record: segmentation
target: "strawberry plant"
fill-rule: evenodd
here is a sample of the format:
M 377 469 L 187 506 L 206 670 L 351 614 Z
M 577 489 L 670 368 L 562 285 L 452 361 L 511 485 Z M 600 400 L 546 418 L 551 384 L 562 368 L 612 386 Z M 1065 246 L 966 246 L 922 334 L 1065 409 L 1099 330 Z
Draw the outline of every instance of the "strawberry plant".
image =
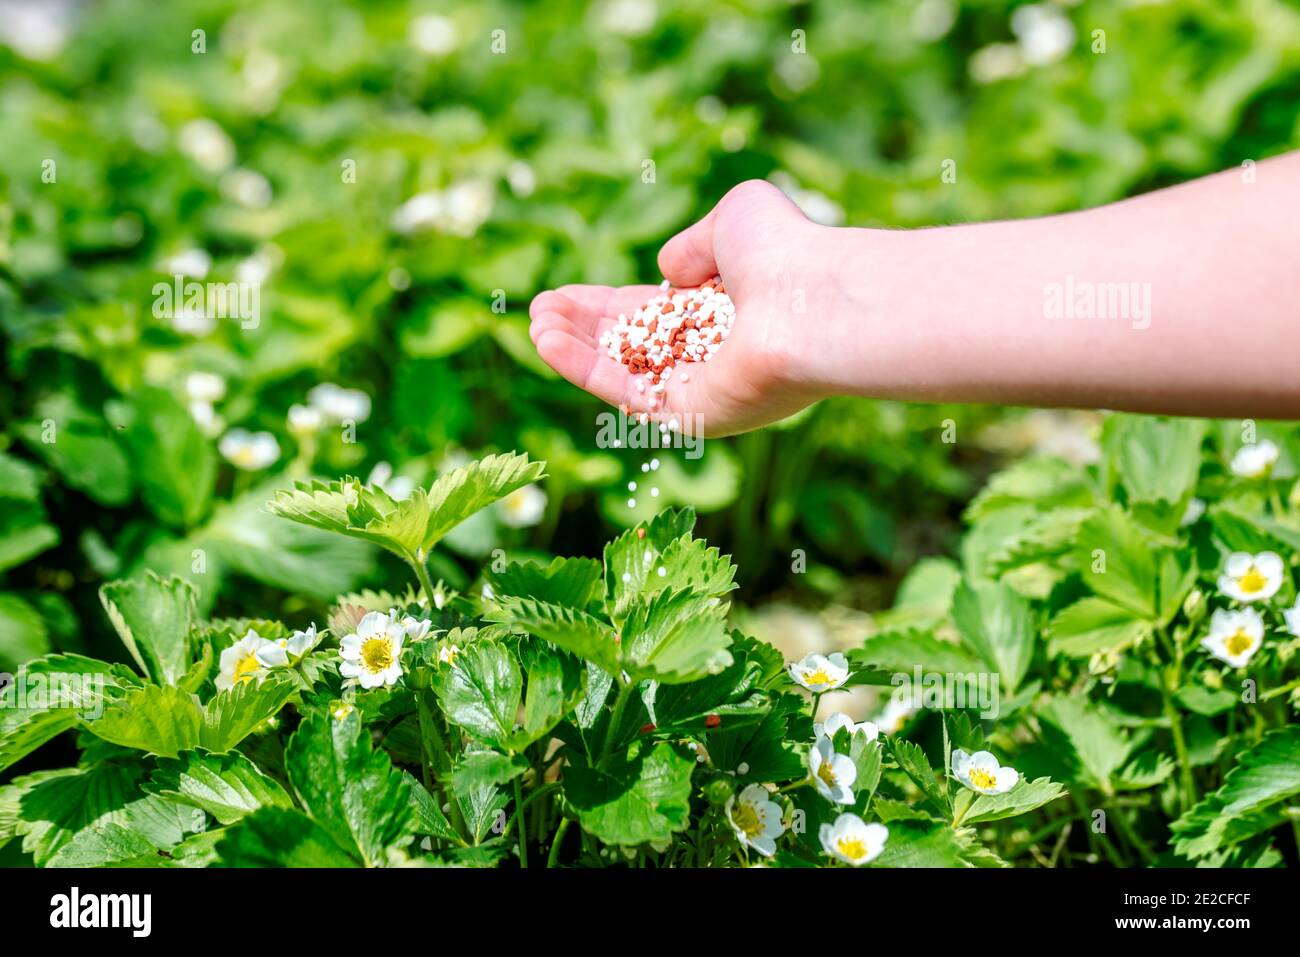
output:
M 382 546 L 410 565 L 410 581 L 336 598 L 326 621 L 300 630 L 270 619 L 202 619 L 193 584 L 152 574 L 105 585 L 101 602 L 134 667 L 68 654 L 40 657 L 14 675 L 0 707 L 0 763 L 7 769 L 55 738 L 74 739 L 80 755 L 70 766 L 18 774 L 0 789 L 0 842 L 16 842 L 34 865 L 367 866 L 448 863 L 472 866 L 768 866 L 1275 865 L 1294 853 L 1297 778 L 1300 614 L 1293 575 L 1300 535 L 1281 448 L 1265 439 L 1225 462 L 1205 423 L 1116 416 L 1106 420 L 1101 464 L 1083 470 L 1049 458 L 1023 460 L 995 476 L 971 504 L 960 560 L 932 559 L 918 566 L 860 648 L 785 661 L 775 648 L 730 626 L 736 566 L 694 533 L 694 512 L 671 508 L 623 532 L 596 557 L 491 562 L 471 588 L 454 591 L 427 573 L 430 550 L 475 512 L 544 477 L 544 465 L 519 454 L 491 455 L 401 499 L 353 479 L 304 482 L 276 492 L 267 509 L 282 518 Z M 875 684 L 885 710 L 868 722 L 830 708 L 838 694 Z
M 69 767 L 20 775 L 0 790 L 0 841 L 16 840 L 35 865 L 282 866 L 377 866 L 413 863 L 595 865 L 632 861 L 657 865 L 811 864 L 955 865 L 1000 863 L 974 826 L 1028 813 L 1065 793 L 1049 779 L 1019 780 L 985 751 L 981 729 L 961 713 L 946 720 L 942 755 L 838 716 L 815 725 L 804 687 L 818 687 L 814 700 L 845 687 L 852 675 L 842 656 L 788 666 L 774 648 L 727 627 L 735 567 L 694 534 L 691 510 L 667 510 L 609 542 L 602 557 L 498 563 L 471 594 L 432 583 L 424 562 L 441 536 L 480 509 L 542 476 L 542 466 L 522 455 L 499 455 L 467 465 L 401 501 L 355 480 L 302 483 L 276 494 L 268 508 L 287 519 L 379 544 L 411 564 L 412 581 L 391 591 L 340 595 L 325 627 L 296 630 L 268 620 L 202 620 L 191 584 L 151 574 L 105 586 L 102 604 L 136 667 L 65 654 L 33 660 L 16 675 L 1 715 L 0 759 L 6 768 L 60 735 L 74 735 L 81 757 Z
M 1300 531 L 1293 460 L 1270 438 L 1246 443 L 1231 458 L 1219 451 L 1235 443 L 1205 422 L 1116 415 L 1105 421 L 1099 465 L 1085 470 L 1052 458 L 1029 458 L 996 475 L 966 509 L 969 525 L 958 562 L 927 561 L 901 587 L 908 600 L 883 617 L 883 628 L 850 657 L 858 666 L 884 674 L 902 671 L 996 673 L 1000 680 L 996 741 L 1017 747 L 1020 766 L 1067 784 L 1075 806 L 1060 801 L 1049 810 L 1057 834 L 1071 818 L 1088 824 L 1082 855 L 1121 864 L 1274 865 L 1294 855 L 1300 831 L 1293 805 L 1300 790 L 1300 728 L 1293 719 L 1300 704 L 1300 612 L 1293 572 L 1300 559 Z

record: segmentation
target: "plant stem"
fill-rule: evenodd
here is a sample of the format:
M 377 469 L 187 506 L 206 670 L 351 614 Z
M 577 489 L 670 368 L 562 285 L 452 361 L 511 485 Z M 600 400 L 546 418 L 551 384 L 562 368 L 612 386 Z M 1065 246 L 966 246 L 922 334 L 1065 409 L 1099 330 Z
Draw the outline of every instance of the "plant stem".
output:
M 435 790 L 431 777 L 439 784 L 438 792 L 447 798 L 451 822 L 458 833 L 465 839 L 469 838 L 459 806 L 449 789 L 442 783 L 444 773 L 450 770 L 447 747 L 427 698 L 431 692 L 419 689 L 415 696 L 420 727 L 423 758 L 424 781 L 426 788 L 433 794 Z
M 1126 840 L 1138 853 L 1146 864 L 1151 865 L 1155 860 L 1155 855 L 1150 846 L 1131 825 L 1123 811 L 1112 802 L 1107 802 L 1106 806 L 1111 816 L 1117 822 L 1117 828 Z
M 521 868 L 526 869 L 528 865 L 527 852 L 527 824 L 525 814 L 525 803 L 523 799 L 520 777 L 516 776 L 513 782 L 515 801 L 515 829 L 518 843 Z
M 1176 638 L 1171 638 L 1163 627 L 1158 633 L 1168 645 L 1171 658 L 1170 666 L 1161 672 L 1161 690 L 1163 711 L 1170 725 L 1180 776 L 1180 809 L 1184 813 L 1190 809 L 1195 802 L 1195 784 L 1180 713 L 1175 705 L 1173 697 L 1181 682 L 1183 655 L 1183 644 Z
M 620 682 L 620 686 L 600 756 L 597 763 L 597 770 L 605 770 L 612 755 L 611 750 L 614 739 L 621 724 L 624 711 L 634 689 L 632 682 L 624 683 Z
M 1271 700 L 1281 695 L 1286 694 L 1300 686 L 1300 677 L 1286 684 L 1269 690 L 1261 694 L 1259 700 L 1262 702 Z
M 427 606 L 432 612 L 434 608 L 434 588 L 428 574 L 423 557 L 418 557 L 408 561 L 417 578 Z
M 547 860 L 546 868 L 553 868 L 557 864 L 562 843 L 565 835 L 570 824 L 571 819 L 567 817 L 562 817 L 555 833 Z
M 1180 808 L 1182 812 L 1188 811 L 1195 802 L 1195 788 L 1189 756 L 1180 715 L 1175 707 L 1169 690 L 1166 686 L 1162 689 L 1163 709 L 1169 723 L 1180 773 Z
M 1272 481 L 1268 481 L 1269 498 L 1275 518 L 1281 518 L 1284 514 L 1284 510 L 1278 490 L 1277 484 Z

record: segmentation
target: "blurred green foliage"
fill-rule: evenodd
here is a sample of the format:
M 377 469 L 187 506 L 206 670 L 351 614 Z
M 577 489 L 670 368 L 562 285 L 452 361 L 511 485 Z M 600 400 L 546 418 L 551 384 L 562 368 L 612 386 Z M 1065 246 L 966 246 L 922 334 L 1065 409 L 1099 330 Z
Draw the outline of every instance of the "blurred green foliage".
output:
M 742 178 L 772 177 L 822 221 L 893 226 L 1039 214 L 1091 205 L 1281 151 L 1300 142 L 1300 8 L 1273 0 L 1027 5 L 995 0 L 927 0 L 693 3 L 677 0 L 437 3 L 321 0 L 34 3 L 0 32 L 0 203 L 0 312 L 6 376 L 0 388 L 0 667 L 53 647 L 76 650 L 97 644 L 96 584 L 149 567 L 194 578 L 208 610 L 309 616 L 332 594 L 378 580 L 380 558 L 365 546 L 273 522 L 259 505 L 293 476 L 368 474 L 382 462 L 417 484 L 481 451 L 520 449 L 549 462 L 545 507 L 526 524 L 496 512 L 459 529 L 435 560 L 435 572 L 463 587 L 471 563 L 496 549 L 590 555 L 608 535 L 640 518 L 623 490 L 643 460 L 594 448 L 596 403 L 541 366 L 527 337 L 527 301 L 539 289 L 564 283 L 654 281 L 656 248 Z M 991 462 L 968 437 L 1004 411 L 839 401 L 822 404 L 784 427 L 710 446 L 700 463 L 664 455 L 661 498 L 639 508 L 694 504 L 713 543 L 741 554 L 741 593 L 839 594 L 951 544 L 955 518 Z M 181 323 L 155 316 L 156 290 L 181 261 L 210 281 L 259 283 L 260 322 Z M 356 427 L 293 437 L 285 413 L 321 381 L 365 390 L 374 408 Z M 221 425 L 272 432 L 282 453 L 262 474 L 235 471 L 215 451 Z M 206 421 L 187 410 L 187 378 L 197 370 L 225 380 Z M 792 550 L 805 549 L 809 575 L 789 575 Z M 949 420 L 961 442 L 939 440 Z

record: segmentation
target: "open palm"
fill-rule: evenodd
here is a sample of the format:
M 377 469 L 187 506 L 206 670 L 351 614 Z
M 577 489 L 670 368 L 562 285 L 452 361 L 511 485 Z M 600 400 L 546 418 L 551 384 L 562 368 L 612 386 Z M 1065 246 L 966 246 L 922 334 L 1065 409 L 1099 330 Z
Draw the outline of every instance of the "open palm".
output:
M 716 436 L 748 430 L 790 415 L 818 397 L 814 388 L 799 380 L 799 361 L 802 339 L 791 312 L 805 280 L 797 266 L 808 255 L 815 228 L 781 192 L 769 184 L 757 181 L 738 185 L 703 219 L 667 242 L 659 254 L 659 265 L 665 277 L 676 286 L 693 286 L 720 274 L 736 306 L 736 320 L 729 338 L 712 360 L 678 367 L 689 373 L 689 382 L 674 374 L 658 411 L 649 411 L 649 394 L 636 391 L 634 376 L 599 345 L 600 336 L 622 314 L 630 315 L 660 290 L 654 285 L 624 286 L 569 285 L 541 293 L 532 301 L 530 335 L 542 359 L 569 381 L 628 413 L 647 413 L 658 422 L 697 413 L 707 435 Z

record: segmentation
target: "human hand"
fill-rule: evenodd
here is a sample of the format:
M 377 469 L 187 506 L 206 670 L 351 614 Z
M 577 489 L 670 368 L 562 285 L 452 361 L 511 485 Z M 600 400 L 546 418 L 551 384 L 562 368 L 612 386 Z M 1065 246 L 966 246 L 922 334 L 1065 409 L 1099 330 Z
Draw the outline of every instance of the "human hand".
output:
M 832 251 L 827 244 L 829 231 L 810 222 L 780 190 L 764 181 L 748 181 L 730 190 L 707 216 L 665 243 L 657 259 L 663 275 L 676 287 L 696 286 L 719 274 L 736 306 L 736 319 L 727 342 L 709 362 L 678 366 L 689 373 L 689 382 L 674 375 L 658 411 L 649 411 L 647 394 L 636 391 L 632 374 L 599 346 L 599 338 L 621 312 L 630 315 L 660 291 L 656 285 L 621 286 L 570 285 L 539 294 L 530 305 L 530 335 L 541 357 L 564 378 L 611 404 L 662 422 L 696 412 L 707 436 L 725 435 L 753 429 L 792 414 L 826 394 L 809 374 L 810 320 L 823 307 L 826 285 L 819 282 Z

